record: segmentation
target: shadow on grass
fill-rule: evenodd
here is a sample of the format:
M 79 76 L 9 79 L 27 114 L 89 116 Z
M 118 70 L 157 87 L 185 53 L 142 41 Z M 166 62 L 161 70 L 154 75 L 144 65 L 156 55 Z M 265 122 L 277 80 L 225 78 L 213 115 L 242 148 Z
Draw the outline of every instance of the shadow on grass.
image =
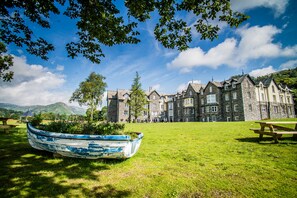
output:
M 107 196 L 114 197 L 121 197 L 130 195 L 132 192 L 118 190 L 111 185 L 100 186 L 100 178 L 98 172 L 109 169 L 111 164 L 119 163 L 122 161 L 116 160 L 93 160 L 70 158 L 54 158 L 51 153 L 34 149 L 28 143 L 25 129 L 20 129 L 7 133 L 0 133 L 0 159 L 1 163 L 0 170 L 0 191 L 1 197 L 57 197 L 60 195 L 73 196 L 77 197 L 81 196 L 92 197 L 103 197 Z
M 275 144 L 274 139 L 271 137 L 263 137 L 261 141 L 259 141 L 259 137 L 247 137 L 245 138 L 236 138 L 237 141 L 243 142 L 247 142 L 263 144 Z M 296 138 L 295 140 L 293 137 L 281 137 L 283 138 L 279 138 L 279 143 L 276 144 L 297 144 Z

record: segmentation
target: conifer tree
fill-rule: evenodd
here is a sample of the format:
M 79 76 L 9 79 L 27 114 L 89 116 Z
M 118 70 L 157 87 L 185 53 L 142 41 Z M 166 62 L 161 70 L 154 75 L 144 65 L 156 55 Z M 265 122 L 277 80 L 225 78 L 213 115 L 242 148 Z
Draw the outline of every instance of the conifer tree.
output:
M 131 90 L 130 97 L 130 98 L 128 102 L 130 110 L 129 119 L 130 123 L 131 122 L 131 118 L 133 115 L 136 121 L 142 114 L 142 112 L 146 110 L 145 107 L 145 106 L 147 103 L 147 97 L 144 91 L 142 90 L 140 81 L 140 77 L 138 73 L 139 72 L 136 72 L 136 76 L 134 79 Z

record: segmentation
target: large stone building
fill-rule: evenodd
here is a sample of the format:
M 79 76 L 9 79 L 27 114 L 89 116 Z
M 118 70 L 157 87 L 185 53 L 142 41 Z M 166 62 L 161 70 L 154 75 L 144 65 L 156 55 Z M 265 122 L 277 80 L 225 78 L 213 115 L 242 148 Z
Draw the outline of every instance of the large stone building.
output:
M 150 90 L 146 93 L 148 102 L 142 115 L 137 121 L 153 122 L 166 121 L 182 122 L 199 121 L 203 122 L 224 121 L 242 121 L 281 118 L 288 118 L 295 117 L 294 107 L 294 103 L 291 91 L 285 86 L 277 85 L 275 81 L 271 78 L 265 80 L 257 83 L 254 82 L 249 75 L 241 75 L 243 76 L 234 77 L 221 82 L 210 81 L 205 85 L 194 83 L 190 83 L 185 90 L 180 93 L 172 94 L 171 95 L 158 93 L 156 90 Z M 128 103 L 130 90 L 118 90 L 116 91 L 108 91 L 107 103 L 108 109 L 108 121 L 117 122 L 126 122 L 130 119 L 135 120 L 129 116 L 130 112 Z

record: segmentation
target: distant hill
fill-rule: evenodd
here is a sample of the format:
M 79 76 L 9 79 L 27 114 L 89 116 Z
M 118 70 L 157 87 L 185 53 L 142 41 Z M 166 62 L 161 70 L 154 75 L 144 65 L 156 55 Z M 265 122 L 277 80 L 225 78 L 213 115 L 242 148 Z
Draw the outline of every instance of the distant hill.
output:
M 10 110 L 25 112 L 29 110 L 33 112 L 34 113 L 47 112 L 51 112 L 55 114 L 62 114 L 70 115 L 74 114 L 79 115 L 85 115 L 86 110 L 82 108 L 79 107 L 69 106 L 64 103 L 60 102 L 52 104 L 43 106 L 44 105 L 25 106 L 21 106 L 12 104 L 4 103 L 0 103 L 0 108 Z

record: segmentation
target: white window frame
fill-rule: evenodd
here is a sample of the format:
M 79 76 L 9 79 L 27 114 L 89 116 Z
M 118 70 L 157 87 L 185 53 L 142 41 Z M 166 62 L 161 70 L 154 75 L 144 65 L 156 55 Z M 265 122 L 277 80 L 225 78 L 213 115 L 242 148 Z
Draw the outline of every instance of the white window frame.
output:
M 207 95 L 207 104 L 214 103 L 216 103 L 216 94 L 211 94 Z
M 238 112 L 238 104 L 234 104 L 234 112 Z
M 218 111 L 218 107 L 216 106 L 211 106 L 210 108 L 211 112 L 217 112 Z
M 230 112 L 230 105 L 226 105 L 226 112 Z
M 225 101 L 229 101 L 230 97 L 229 98 L 229 93 L 225 93 Z
M 232 82 L 232 88 L 236 88 L 236 86 L 235 82 Z
M 233 100 L 236 100 L 237 98 L 237 92 L 232 92 L 232 96 Z

